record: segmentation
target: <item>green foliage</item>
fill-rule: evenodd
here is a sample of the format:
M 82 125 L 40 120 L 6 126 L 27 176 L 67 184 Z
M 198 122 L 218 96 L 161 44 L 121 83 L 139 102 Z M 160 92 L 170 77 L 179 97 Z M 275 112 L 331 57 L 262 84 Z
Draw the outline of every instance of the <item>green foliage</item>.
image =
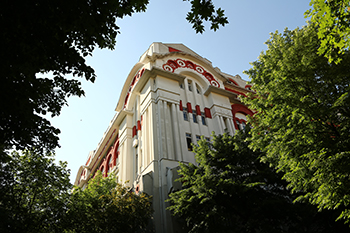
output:
M 148 0 L 117 1 L 85 1 L 81 0 L 73 1 L 45 1 L 41 0 L 29 1 L 17 1 L 5 0 L 0 2 L 0 19 L 2 44 L 0 44 L 1 52 L 1 69 L 0 98 L 7 101 L 1 101 L 0 126 L 1 124 L 0 143 L 7 148 L 14 146 L 18 149 L 30 148 L 35 149 L 44 148 L 50 150 L 58 146 L 58 138 L 59 130 L 51 126 L 49 121 L 41 116 L 48 114 L 55 116 L 59 115 L 63 105 L 67 104 L 67 96 L 84 96 L 79 79 L 65 77 L 69 75 L 86 79 L 92 83 L 95 79 L 94 69 L 86 64 L 85 57 L 91 54 L 96 47 L 113 49 L 116 42 L 116 37 L 119 32 L 119 28 L 116 24 L 116 17 L 121 18 L 126 15 L 145 10 Z M 45 77 L 48 72 L 53 74 L 53 78 Z
M 256 150 L 262 150 L 267 153 L 263 160 L 268 162 L 284 174 L 284 179 L 289 182 L 289 186 L 295 192 L 302 191 L 306 193 L 298 199 L 306 199 L 311 203 L 317 205 L 319 209 L 339 209 L 344 211 L 340 217 L 349 220 L 350 188 L 349 172 L 350 168 L 350 100 L 349 96 L 350 82 L 350 55 L 347 50 L 339 57 L 344 61 L 338 64 L 329 63 L 326 57 L 316 54 L 322 42 L 319 41 L 317 28 L 313 23 L 300 29 L 285 30 L 283 34 L 275 32 L 267 42 L 268 49 L 259 56 L 259 60 L 252 63 L 253 68 L 246 72 L 250 76 L 253 89 L 256 93 L 242 100 L 252 108 L 256 110 L 254 117 L 249 120 L 253 126 L 252 133 L 252 147 Z
M 225 17 L 224 12 L 225 11 L 220 8 L 219 8 L 215 10 L 212 0 L 191 0 L 191 6 L 191 10 L 187 15 L 186 19 L 191 23 L 193 28 L 196 32 L 197 33 L 202 33 L 205 31 L 203 23 L 203 21 L 207 21 L 211 22 L 211 26 L 210 29 L 215 31 L 219 28 L 220 24 L 221 26 L 225 26 L 228 22 L 227 17 Z M 183 0 L 186 1 L 190 1 L 190 0 Z
M 319 25 L 318 36 L 321 42 L 318 52 L 319 54 L 323 54 L 328 58 L 329 62 L 335 61 L 335 63 L 339 63 L 341 60 L 341 56 L 338 54 L 342 54 L 349 49 L 350 43 L 350 0 L 311 0 L 310 5 L 313 7 L 305 13 L 306 17 L 311 17 L 311 21 Z
M 24 151 L 21 155 L 17 152 L 13 152 L 6 162 L 0 164 L 0 232 L 22 233 L 25 232 L 32 233 L 62 232 L 61 227 L 61 221 L 66 211 L 66 206 L 69 200 L 71 185 L 69 181 L 69 172 L 66 168 L 67 164 L 62 162 L 55 164 L 52 154 L 43 155 L 28 151 Z
M 67 104 L 67 97 L 72 96 L 85 96 L 79 78 L 84 78 L 88 81 L 94 82 L 96 76 L 93 68 L 86 64 L 85 58 L 91 55 L 96 47 L 114 49 L 116 42 L 116 36 L 120 33 L 117 23 L 117 19 L 138 12 L 145 11 L 150 0 L 114 0 L 92 1 L 78 0 L 72 1 L 66 0 L 56 1 L 36 0 L 26 1 L 2 0 L 0 4 L 0 22 L 2 43 L 0 43 L 0 68 L 1 72 L 0 91 L 1 104 L 0 121 L 0 146 L 5 149 L 10 149 L 14 147 L 21 150 L 28 148 L 35 150 L 45 149 L 50 151 L 58 146 L 58 139 L 59 129 L 53 127 L 43 115 L 59 116 L 63 106 Z M 217 30 L 220 25 L 224 25 L 228 22 L 221 9 L 215 10 L 211 1 L 192 1 L 192 7 L 188 19 L 197 32 L 203 32 L 204 28 L 202 24 L 203 20 L 212 22 L 211 29 Z
M 66 232 L 90 232 L 94 233 L 107 232 L 134 232 L 145 228 L 152 215 L 151 198 L 144 193 L 137 195 L 124 186 L 116 182 L 116 178 L 113 174 L 103 179 L 101 172 L 98 172 L 95 178 L 90 180 L 88 186 L 84 190 L 80 188 L 75 188 L 73 192 L 66 219 Z
M 336 228 L 335 224 L 328 225 L 329 220 L 333 222 L 334 218 L 318 215 L 316 209 L 310 206 L 301 204 L 293 204 L 293 199 L 297 196 L 291 194 L 287 189 L 287 183 L 281 179 L 281 175 L 277 173 L 266 164 L 260 162 L 259 157 L 263 156 L 263 152 L 249 150 L 250 143 L 247 139 L 248 132 L 240 131 L 233 137 L 226 134 L 213 137 L 212 144 L 208 144 L 203 138 L 194 149 L 197 165 L 180 163 L 181 168 L 179 172 L 182 176 L 179 181 L 183 182 L 183 190 L 170 194 L 171 205 L 169 208 L 175 215 L 185 219 L 192 232 L 275 232 L 333 232 Z

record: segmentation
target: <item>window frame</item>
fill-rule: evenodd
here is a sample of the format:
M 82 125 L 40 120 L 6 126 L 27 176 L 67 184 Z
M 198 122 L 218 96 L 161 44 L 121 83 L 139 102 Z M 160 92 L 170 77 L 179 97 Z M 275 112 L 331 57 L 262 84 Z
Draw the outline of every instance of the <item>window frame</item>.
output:
M 201 117 L 202 125 L 208 126 L 207 125 L 207 121 L 206 120 L 205 113 L 203 112 L 201 112 Z
M 183 117 L 185 121 L 189 121 L 188 117 L 188 113 L 187 108 L 184 107 L 183 110 Z
M 186 134 L 186 139 L 187 147 L 188 151 L 192 151 L 193 150 L 192 141 L 192 137 L 191 133 L 186 133 L 185 136 Z
M 193 121 L 194 123 L 198 123 L 197 117 L 197 113 L 196 110 L 192 110 Z

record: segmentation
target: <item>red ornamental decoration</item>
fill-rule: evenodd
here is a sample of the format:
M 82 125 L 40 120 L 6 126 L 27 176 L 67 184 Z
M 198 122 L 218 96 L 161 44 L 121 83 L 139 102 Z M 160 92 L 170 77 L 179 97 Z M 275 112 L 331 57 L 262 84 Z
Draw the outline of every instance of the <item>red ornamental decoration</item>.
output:
M 124 108 L 126 107 L 130 93 L 133 88 L 133 87 L 138 81 L 143 74 L 145 69 L 144 67 L 143 69 L 139 70 L 134 77 L 129 87 L 129 89 L 124 101 Z
M 198 73 L 202 75 L 208 80 L 211 85 L 216 87 L 220 87 L 220 84 L 214 79 L 213 75 L 208 72 L 202 67 L 188 60 L 177 59 L 175 60 L 169 60 L 162 66 L 164 70 L 171 72 L 173 72 L 178 68 L 187 68 L 195 70 Z

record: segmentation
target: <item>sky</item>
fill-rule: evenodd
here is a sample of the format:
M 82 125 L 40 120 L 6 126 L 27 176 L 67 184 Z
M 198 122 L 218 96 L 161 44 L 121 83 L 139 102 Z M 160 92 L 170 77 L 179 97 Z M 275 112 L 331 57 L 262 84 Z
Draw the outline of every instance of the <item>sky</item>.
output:
M 251 68 L 250 62 L 256 61 L 260 53 L 268 48 L 264 44 L 269 38 L 271 33 L 276 31 L 283 32 L 284 28 L 293 29 L 306 25 L 306 20 L 303 13 L 309 9 L 309 1 L 305 0 L 213 0 L 215 7 L 221 7 L 228 18 L 229 24 L 215 32 L 209 30 L 210 25 L 206 24 L 206 31 L 202 34 L 196 34 L 192 27 L 186 20 L 186 15 L 190 8 L 190 3 L 182 0 L 150 0 L 147 11 L 117 20 L 117 24 L 120 28 L 120 33 L 117 37 L 117 42 L 115 50 L 95 50 L 92 57 L 87 57 L 87 63 L 94 68 L 97 76 L 95 83 L 91 83 L 81 79 L 82 85 L 85 92 L 85 97 L 69 97 L 68 105 L 63 108 L 60 116 L 51 119 L 51 124 L 61 130 L 59 143 L 61 147 L 56 150 L 56 160 L 67 161 L 71 173 L 70 180 L 74 183 L 79 167 L 86 163 L 89 152 L 96 148 L 114 115 L 116 106 L 124 83 L 133 66 L 138 62 L 140 57 L 149 47 L 153 42 L 172 43 L 182 43 L 201 56 L 211 61 L 213 66 L 220 68 L 222 72 L 234 75 L 239 74 L 245 81 L 250 79 L 242 72 Z

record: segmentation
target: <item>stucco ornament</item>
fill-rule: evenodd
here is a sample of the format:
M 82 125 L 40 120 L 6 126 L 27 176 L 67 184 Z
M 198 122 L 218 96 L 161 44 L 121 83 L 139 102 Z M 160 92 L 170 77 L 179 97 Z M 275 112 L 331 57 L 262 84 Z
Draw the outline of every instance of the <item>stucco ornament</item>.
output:
M 199 74 L 203 76 L 209 81 L 210 85 L 217 87 L 220 87 L 220 85 L 218 81 L 216 80 L 215 79 L 212 74 L 208 72 L 202 67 L 201 66 L 194 63 L 192 61 L 180 59 L 173 60 L 169 59 L 162 67 L 165 71 L 168 71 L 174 73 L 174 71 L 178 68 L 186 68 L 191 69 L 195 71 Z

